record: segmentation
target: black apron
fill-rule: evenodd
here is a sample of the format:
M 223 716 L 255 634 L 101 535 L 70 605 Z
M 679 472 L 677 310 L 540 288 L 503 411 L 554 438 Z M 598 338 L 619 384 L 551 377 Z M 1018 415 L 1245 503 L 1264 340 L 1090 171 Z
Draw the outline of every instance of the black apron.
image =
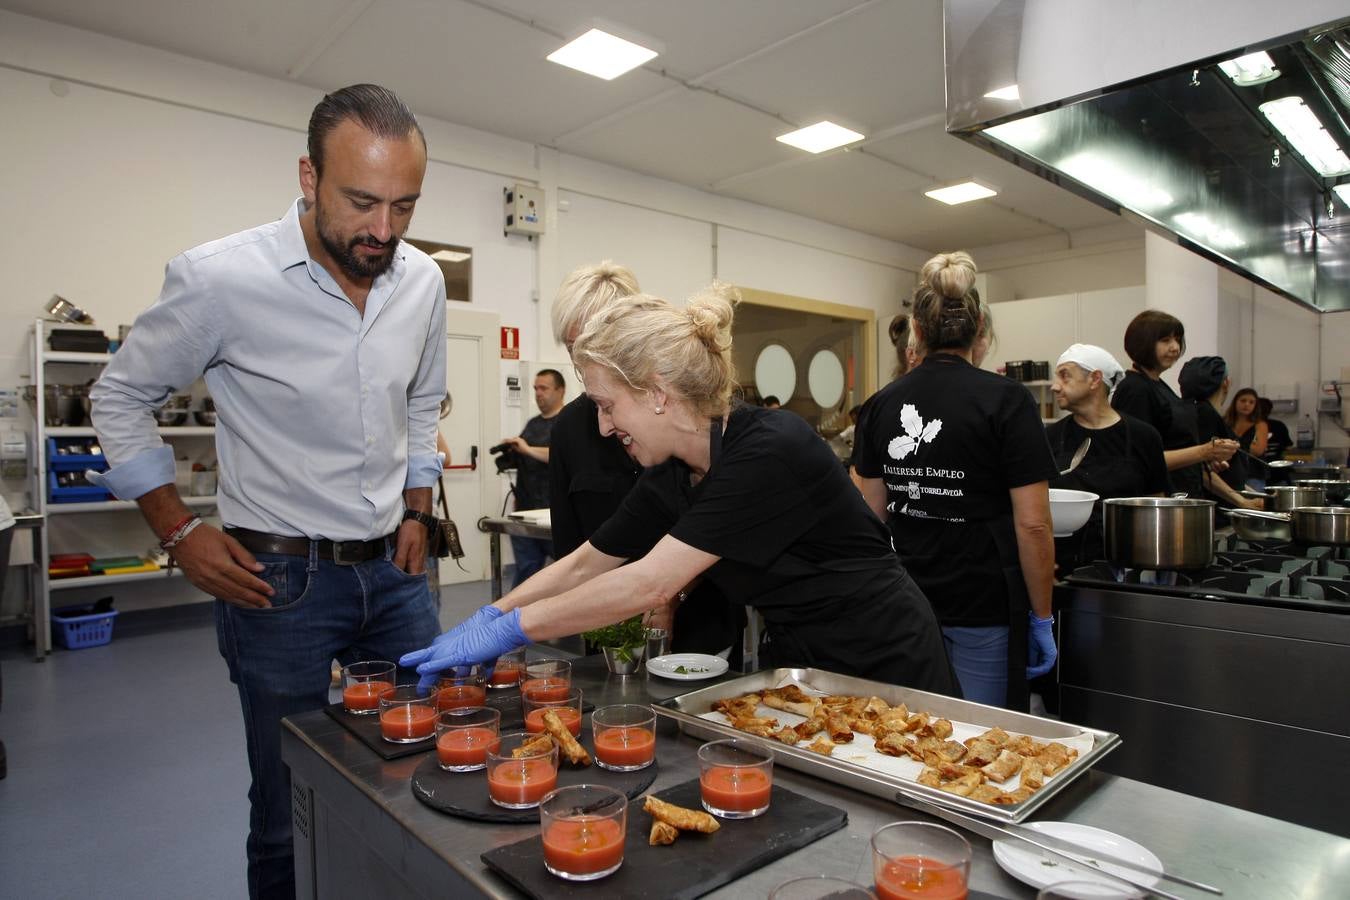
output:
M 1110 498 L 1141 496 L 1146 474 L 1141 461 L 1131 454 L 1132 440 L 1129 426 L 1122 421 L 1125 437 L 1123 455 L 1112 455 L 1101 452 L 1094 445 L 1074 472 L 1051 479 L 1050 486 L 1054 488 L 1086 491 L 1099 495 L 1090 518 L 1079 531 L 1067 538 L 1056 538 L 1056 560 L 1061 578 L 1074 568 L 1105 558 L 1103 499 Z M 1061 432 L 1059 444 L 1052 448 L 1057 466 L 1061 471 L 1069 466 L 1076 448 L 1065 445 L 1066 434 Z
M 960 697 L 959 685 L 948 660 L 937 619 L 928 601 L 891 552 L 875 558 L 858 558 L 812 562 L 786 552 L 773 562 L 774 573 L 786 583 L 747 599 L 764 617 L 766 626 L 761 648 L 761 666 L 815 668 Z M 722 422 L 712 419 L 710 431 L 710 471 L 722 455 Z M 823 599 L 802 601 L 803 595 Z

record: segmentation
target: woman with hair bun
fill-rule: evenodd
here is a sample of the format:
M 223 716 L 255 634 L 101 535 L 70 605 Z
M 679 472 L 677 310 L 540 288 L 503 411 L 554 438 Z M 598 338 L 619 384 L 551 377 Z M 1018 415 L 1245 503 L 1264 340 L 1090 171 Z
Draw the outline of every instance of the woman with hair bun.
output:
M 615 436 L 645 471 L 616 513 L 576 551 L 539 573 L 492 605 L 495 618 L 461 624 L 428 648 L 403 658 L 427 679 L 445 668 L 488 661 L 521 643 L 567 635 L 620 620 L 663 603 L 697 576 L 714 583 L 730 601 L 755 606 L 765 618 L 764 665 L 813 667 L 959 696 L 932 608 L 893 554 L 885 526 L 872 515 L 831 451 L 804 420 L 788 412 L 730 403 L 735 384 L 730 335 L 736 291 L 717 283 L 679 309 L 655 297 L 638 296 L 590 320 L 572 350 L 587 393 L 598 406 L 600 433 Z
M 877 516 L 889 522 L 899 557 L 936 610 L 948 652 L 967 700 L 1025 710 L 1029 702 L 1028 679 L 1048 671 L 1056 658 L 1051 611 L 1054 556 L 1047 481 L 1057 473 L 1035 401 L 1023 385 L 977 368 L 991 337 L 986 309 L 974 287 L 976 268 L 969 254 L 957 252 L 938 255 L 924 265 L 915 293 L 911 326 L 925 356 L 917 367 L 867 400 L 857 426 L 853 461 L 863 495 Z

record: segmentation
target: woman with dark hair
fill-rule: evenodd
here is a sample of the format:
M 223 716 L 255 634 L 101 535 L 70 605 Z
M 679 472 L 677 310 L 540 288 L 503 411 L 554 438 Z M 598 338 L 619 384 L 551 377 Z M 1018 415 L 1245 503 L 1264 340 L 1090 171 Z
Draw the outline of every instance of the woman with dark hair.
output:
M 1280 460 L 1284 458 L 1284 453 L 1293 443 L 1288 427 L 1281 421 L 1273 416 L 1273 401 L 1264 397 L 1258 397 L 1258 407 L 1261 420 L 1266 423 L 1268 430 L 1267 448 L 1261 457 L 1268 461 Z
M 1204 443 L 1216 438 L 1232 441 L 1237 439 L 1220 412 L 1229 390 L 1226 361 L 1220 356 L 1199 356 L 1191 359 L 1183 366 L 1178 378 L 1182 398 L 1193 405 L 1196 413 L 1198 439 Z M 1260 509 L 1264 506 L 1260 500 L 1249 500 L 1241 495 L 1250 473 L 1246 457 L 1234 456 L 1225 470 L 1205 470 L 1203 480 L 1206 496 L 1219 502 L 1222 507 Z
M 1160 310 L 1144 310 L 1127 325 L 1124 341 L 1125 349 L 1133 364 L 1112 397 L 1112 405 L 1117 411 L 1142 420 L 1153 426 L 1163 438 L 1166 461 L 1174 489 L 1198 498 L 1203 492 L 1203 466 L 1221 472 L 1238 448 L 1237 442 L 1218 438 L 1202 443 L 1199 438 L 1196 411 L 1193 404 L 1185 403 L 1160 376 L 1177 363 L 1185 349 L 1184 325 L 1176 318 Z
M 1262 413 L 1257 392 L 1251 388 L 1243 388 L 1235 394 L 1224 415 L 1224 421 L 1228 427 L 1237 437 L 1241 449 L 1256 456 L 1264 456 L 1268 445 L 1271 430 Z
M 888 520 L 901 561 L 933 605 L 964 696 L 981 703 L 1026 710 L 1029 700 L 1028 679 L 1047 672 L 1055 660 L 1051 610 L 1054 553 L 1048 501 L 1048 479 L 1057 473 L 1035 400 L 1023 385 L 977 367 L 977 359 L 987 348 L 988 320 L 974 285 L 976 265 L 967 253 L 937 255 L 923 266 L 910 324 L 925 356 L 918 366 L 874 395 L 864 406 L 856 430 L 853 461 L 863 495 L 879 518 Z

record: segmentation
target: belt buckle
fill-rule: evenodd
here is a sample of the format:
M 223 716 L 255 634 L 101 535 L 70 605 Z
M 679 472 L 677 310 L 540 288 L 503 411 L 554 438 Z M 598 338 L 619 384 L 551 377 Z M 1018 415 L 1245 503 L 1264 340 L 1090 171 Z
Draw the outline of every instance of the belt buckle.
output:
M 360 541 L 334 542 L 332 544 L 332 561 L 338 566 L 354 566 L 364 561 L 361 552 L 366 542 Z M 346 555 L 350 553 L 350 558 Z

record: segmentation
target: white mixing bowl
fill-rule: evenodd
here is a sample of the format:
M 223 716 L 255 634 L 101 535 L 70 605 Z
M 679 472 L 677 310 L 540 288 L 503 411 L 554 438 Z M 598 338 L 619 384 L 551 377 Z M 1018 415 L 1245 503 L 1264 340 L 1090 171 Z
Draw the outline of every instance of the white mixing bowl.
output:
M 1094 504 L 1100 498 L 1095 493 L 1065 489 L 1051 489 L 1049 492 L 1053 531 L 1056 537 L 1066 537 L 1071 535 L 1082 527 L 1091 516 Z

